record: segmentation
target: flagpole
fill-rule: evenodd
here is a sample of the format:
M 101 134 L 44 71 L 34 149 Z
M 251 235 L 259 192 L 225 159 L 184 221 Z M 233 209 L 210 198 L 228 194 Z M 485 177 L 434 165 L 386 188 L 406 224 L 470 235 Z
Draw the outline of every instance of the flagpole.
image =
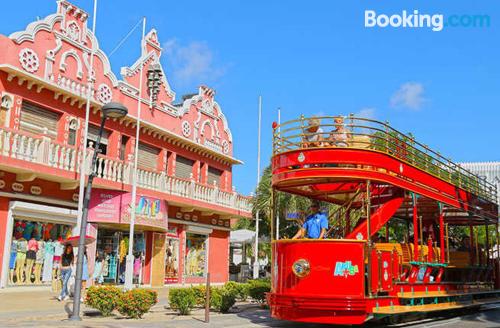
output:
M 143 62 L 140 63 L 139 93 L 137 107 L 137 114 L 136 133 L 135 140 L 134 161 L 132 179 L 132 189 L 130 221 L 130 223 L 128 253 L 126 259 L 125 284 L 124 286 L 126 290 L 131 290 L 133 287 L 133 266 L 134 258 L 133 253 L 134 233 L 136 213 L 137 178 L 138 155 L 139 145 L 139 139 L 141 118 L 143 75 Z M 145 37 L 146 19 L 144 16 L 143 21 L 142 35 L 141 42 L 141 60 L 145 53 Z
M 83 208 L 84 192 L 87 169 L 86 165 L 87 159 L 87 149 L 88 127 L 93 84 L 95 77 L 93 74 L 93 66 L 95 54 L 96 24 L 97 0 L 94 0 L 94 6 L 92 30 L 95 40 L 92 40 L 92 46 L 90 54 L 90 59 L 88 75 L 87 88 L 86 103 L 84 127 L 84 132 L 81 156 L 79 172 L 80 176 L 79 182 L 78 205 L 78 213 L 77 223 L 73 230 L 73 235 L 77 235 L 79 232 L 82 219 Z M 93 150 L 97 152 L 97 149 Z
M 279 223 L 280 225 L 279 217 L 279 213 L 280 213 L 278 204 L 276 204 L 272 206 L 276 206 L 276 235 L 275 239 L 278 240 L 279 240 Z M 281 144 L 280 126 L 281 122 L 281 109 L 282 108 L 278 107 L 278 139 Z M 276 203 L 278 203 L 279 199 L 279 198 L 278 194 L 276 198 Z
M 256 197 L 258 197 L 258 189 L 260 181 L 260 162 L 261 140 L 261 123 L 262 101 L 262 96 L 259 96 L 258 115 L 258 144 L 257 167 L 257 188 Z M 259 277 L 258 247 L 259 227 L 259 216 L 260 214 L 258 208 L 256 212 L 255 233 L 255 240 L 254 255 L 253 278 L 256 279 Z

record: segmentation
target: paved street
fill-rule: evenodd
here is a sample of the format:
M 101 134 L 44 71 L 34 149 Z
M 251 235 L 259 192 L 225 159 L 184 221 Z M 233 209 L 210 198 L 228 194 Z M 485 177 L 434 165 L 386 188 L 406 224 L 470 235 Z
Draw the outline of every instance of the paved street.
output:
M 319 327 L 314 325 L 278 321 L 270 318 L 268 310 L 261 309 L 254 304 L 239 304 L 234 313 L 228 314 L 211 313 L 210 324 L 205 324 L 203 310 L 196 310 L 189 316 L 179 316 L 166 307 L 167 289 L 159 289 L 159 303 L 143 319 L 137 320 L 125 319 L 119 315 L 108 318 L 101 318 L 95 310 L 83 306 L 84 316 L 83 322 L 69 322 L 67 318 L 72 309 L 72 301 L 60 303 L 55 298 L 56 294 L 45 289 L 30 290 L 23 287 L 0 292 L 0 327 L 143 327 L 147 325 L 148 328 L 163 327 L 175 327 L 182 328 L 187 327 L 231 327 L 235 328 L 244 327 L 283 327 L 300 328 Z M 394 327 L 410 327 L 414 328 L 447 327 L 459 328 L 463 327 L 486 328 L 500 327 L 500 307 L 478 313 L 469 314 L 459 318 L 453 318 L 415 323 L 407 323 L 398 325 Z M 372 323 L 364 326 L 369 328 L 378 327 L 383 327 L 384 325 Z

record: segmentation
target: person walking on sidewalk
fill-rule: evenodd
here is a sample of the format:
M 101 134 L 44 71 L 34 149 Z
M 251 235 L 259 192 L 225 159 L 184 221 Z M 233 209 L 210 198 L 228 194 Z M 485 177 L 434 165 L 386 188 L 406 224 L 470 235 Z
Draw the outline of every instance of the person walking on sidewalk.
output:
M 69 298 L 68 294 L 68 282 L 72 274 L 72 270 L 71 266 L 74 260 L 74 256 L 73 249 L 72 245 L 66 245 L 64 252 L 61 259 L 61 267 L 62 287 L 61 292 L 58 298 L 59 302 L 65 300 Z

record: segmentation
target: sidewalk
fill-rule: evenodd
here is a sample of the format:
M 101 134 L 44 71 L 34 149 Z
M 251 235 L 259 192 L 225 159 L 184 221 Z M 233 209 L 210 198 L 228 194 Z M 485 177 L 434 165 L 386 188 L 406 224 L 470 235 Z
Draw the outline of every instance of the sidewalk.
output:
M 210 313 L 210 324 L 204 323 L 204 309 L 196 309 L 188 316 L 181 316 L 167 307 L 168 288 L 155 289 L 159 292 L 159 301 L 143 319 L 127 319 L 118 314 L 110 317 L 102 317 L 99 312 L 82 304 L 82 322 L 71 322 L 67 320 L 72 311 L 73 301 L 69 300 L 65 302 L 60 302 L 56 299 L 57 295 L 48 288 L 19 287 L 0 291 L 0 327 L 139 327 L 147 326 L 148 328 L 159 327 L 219 327 L 224 326 L 245 327 L 264 324 L 268 326 L 267 322 L 277 324 L 271 326 L 282 326 L 281 323 L 269 318 L 269 310 L 261 309 L 257 304 L 245 303 L 238 303 L 231 314 Z

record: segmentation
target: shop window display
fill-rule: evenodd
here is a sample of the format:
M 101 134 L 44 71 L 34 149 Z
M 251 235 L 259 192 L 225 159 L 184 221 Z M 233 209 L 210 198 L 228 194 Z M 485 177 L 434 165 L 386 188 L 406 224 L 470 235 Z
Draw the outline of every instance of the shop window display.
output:
M 179 239 L 175 238 L 167 238 L 167 244 L 165 262 L 166 265 L 165 270 L 165 283 L 177 283 L 179 278 L 179 271 L 178 273 L 179 266 L 179 262 L 178 258 L 179 254 Z
M 100 274 L 96 278 L 101 283 L 116 283 L 121 284 L 125 282 L 126 258 L 128 253 L 129 239 L 128 233 L 103 229 L 98 231 L 97 246 L 97 258 L 103 262 L 98 264 Z M 133 271 L 135 283 L 140 284 L 142 269 L 144 263 L 145 245 L 144 235 L 142 233 L 134 234 L 134 245 L 133 249 L 134 261 Z
M 59 250 L 63 248 L 61 242 L 71 235 L 71 226 L 62 224 L 46 223 L 34 221 L 16 219 L 14 222 L 13 234 L 10 252 L 9 271 L 9 284 L 14 285 L 28 284 L 26 285 L 50 283 L 57 279 L 58 275 L 58 264 L 60 260 L 60 254 L 57 256 Z
M 206 250 L 207 236 L 203 235 L 196 234 L 190 233 L 186 233 L 186 253 L 185 270 L 186 276 L 193 277 L 204 277 L 206 269 Z

